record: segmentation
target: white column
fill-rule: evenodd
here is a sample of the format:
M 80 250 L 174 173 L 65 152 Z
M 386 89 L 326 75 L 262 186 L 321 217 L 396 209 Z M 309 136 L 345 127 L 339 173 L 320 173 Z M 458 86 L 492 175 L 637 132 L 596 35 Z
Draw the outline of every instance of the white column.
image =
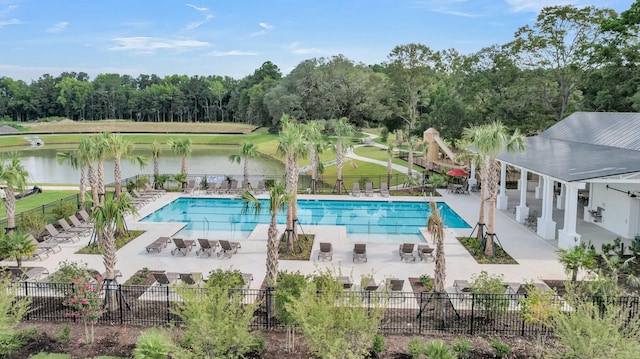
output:
M 542 198 L 543 184 L 543 177 L 539 175 L 539 179 L 538 184 L 535 188 L 535 197 L 536 199 L 540 199 Z
M 555 239 L 556 233 L 556 223 L 552 220 L 553 202 L 553 180 L 548 176 L 544 176 L 542 199 L 542 215 L 537 222 L 537 234 L 544 239 Z
M 564 228 L 558 231 L 558 247 L 562 249 L 566 249 L 580 244 L 581 237 L 582 236 L 576 233 L 577 209 L 578 199 L 577 201 L 578 193 L 578 188 L 570 185 L 566 186 L 566 198 L 565 196 L 566 203 L 564 215 Z
M 521 168 L 521 174 L 519 182 L 520 196 L 520 204 L 516 208 L 516 220 L 521 223 L 524 223 L 529 214 L 529 209 L 526 202 L 527 198 L 527 171 L 523 168 Z
M 476 172 L 476 166 L 474 162 L 475 161 L 471 161 L 470 168 L 470 177 L 468 181 L 469 187 L 470 190 L 473 186 L 477 185 Z
M 565 200 L 566 202 L 565 189 L 566 185 L 564 183 L 562 184 L 561 185 L 560 193 L 556 198 L 556 208 L 561 210 L 565 209 Z
M 500 181 L 500 193 L 497 198 L 497 209 L 502 210 L 506 210 L 508 206 L 508 197 L 506 193 L 506 163 L 502 162 L 501 164 Z

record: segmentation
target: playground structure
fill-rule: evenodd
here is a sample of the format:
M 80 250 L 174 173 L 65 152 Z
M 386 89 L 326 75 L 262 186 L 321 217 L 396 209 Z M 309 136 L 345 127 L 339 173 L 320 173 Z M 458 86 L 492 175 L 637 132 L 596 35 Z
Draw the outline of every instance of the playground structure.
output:
M 416 164 L 428 170 L 436 171 L 443 167 L 450 168 L 456 168 L 465 169 L 468 167 L 463 163 L 458 163 L 456 155 L 446 144 L 441 138 L 438 131 L 433 128 L 429 128 L 423 132 L 423 141 L 428 147 L 426 159 L 422 158 L 417 159 Z

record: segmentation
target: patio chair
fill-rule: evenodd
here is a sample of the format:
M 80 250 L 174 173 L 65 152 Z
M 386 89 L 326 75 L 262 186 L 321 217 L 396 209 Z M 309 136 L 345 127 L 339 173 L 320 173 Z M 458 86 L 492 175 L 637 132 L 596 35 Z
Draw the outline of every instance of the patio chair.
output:
M 413 253 L 415 245 L 414 243 L 404 243 L 399 245 L 399 254 L 401 261 L 403 260 L 407 261 L 411 259 L 415 262 L 416 259 L 414 253 Z
M 91 230 L 91 228 L 83 228 L 71 227 L 68 223 L 64 218 L 62 218 L 58 220 L 58 224 L 62 227 L 63 231 L 67 233 L 71 233 L 84 234 Z
M 162 194 L 166 193 L 166 190 L 162 189 L 156 189 L 151 186 L 151 184 L 147 183 L 145 185 L 145 193 L 157 193 L 162 195 Z
M 243 180 L 242 183 L 241 187 L 241 191 L 245 191 L 251 189 L 250 184 L 248 180 Z
M 447 193 L 451 193 L 453 194 L 457 193 L 457 189 L 455 184 L 453 183 L 449 183 L 447 187 Z
M 54 240 L 59 240 L 70 241 L 74 243 L 79 240 L 79 237 L 77 233 L 73 233 L 59 232 L 58 231 L 52 224 L 49 224 L 45 226 L 45 230 L 46 230 L 48 234 L 46 238 L 49 240 L 53 239 Z M 76 239 L 76 241 L 73 240 Z
M 196 181 L 194 180 L 189 180 L 186 187 L 185 186 L 184 193 L 188 193 L 191 194 L 194 192 L 196 185 Z
M 241 246 L 239 242 L 231 242 L 227 240 L 218 240 L 219 244 L 221 248 L 221 249 L 217 254 L 218 257 L 226 257 L 231 258 L 233 254 L 236 254 L 238 250 Z
M 351 289 L 353 285 L 349 276 L 340 276 L 339 275 L 338 280 L 343 286 L 343 289 Z
M 511 295 L 512 299 L 517 294 L 520 289 L 522 285 L 520 282 L 506 282 L 502 284 L 504 285 L 506 290 L 505 294 Z
M 354 243 L 353 256 L 353 261 L 354 263 L 356 259 L 360 260 L 364 260 L 362 261 L 367 262 L 366 244 L 364 243 L 356 243 L 355 245 Z
M 380 187 L 380 196 L 383 197 L 389 197 L 389 195 L 388 184 L 385 182 L 381 182 Z
M 253 275 L 249 273 L 242 273 L 243 282 L 244 284 L 243 288 L 247 289 L 250 287 L 251 283 L 253 280 Z
M 264 193 L 265 189 L 265 184 L 263 180 L 260 180 L 258 183 L 256 188 L 254 192 L 256 194 L 260 194 Z
M 90 216 L 86 210 L 83 209 L 78 212 L 78 214 L 82 219 L 83 223 L 93 223 L 93 222 L 90 217 Z
M 229 181 L 224 181 L 226 182 L 222 182 L 222 183 L 218 189 L 218 194 L 225 194 L 227 193 L 229 189 L 231 184 Z
M 201 252 L 204 256 L 204 253 L 208 254 L 209 258 L 215 251 L 218 246 L 218 242 L 217 240 L 213 240 L 202 238 L 197 238 L 198 242 L 200 246 L 200 247 L 196 252 L 197 257 Z
M 363 290 L 368 292 L 375 291 L 379 288 L 379 286 L 372 277 L 368 282 L 364 283 L 362 283 L 362 288 Z
M 358 182 L 354 182 L 352 186 L 352 190 L 351 195 L 354 196 L 360 196 L 361 192 L 360 190 L 359 183 Z
M 37 281 L 43 276 L 49 275 L 48 269 L 44 267 L 35 267 L 27 268 L 9 267 L 8 269 L 11 274 L 14 281 L 31 281 L 29 282 Z
M 435 248 L 431 247 L 427 244 L 423 245 L 418 245 L 418 254 L 421 261 L 426 261 L 424 262 L 431 261 L 435 261 L 435 258 L 433 254 Z
M 173 242 L 175 243 L 176 247 L 171 252 L 172 255 L 176 255 L 174 254 L 179 253 L 185 256 L 186 256 L 188 252 L 190 252 L 195 244 L 195 240 L 187 240 L 180 238 L 173 238 Z
M 33 235 L 29 234 L 28 237 L 31 241 L 36 246 L 36 250 L 43 250 L 49 254 L 49 252 L 56 254 L 56 248 L 60 253 L 61 249 L 60 244 L 56 243 L 38 242 Z
M 195 272 L 193 273 L 180 273 L 179 275 L 179 279 L 184 283 L 190 286 L 195 286 L 200 284 L 203 283 L 203 278 L 202 273 Z
M 236 194 L 238 191 L 238 181 L 234 180 L 232 180 L 230 185 L 226 193 L 229 194 Z
M 161 252 L 162 249 L 166 247 L 169 241 L 171 240 L 170 237 L 159 237 L 159 238 L 155 240 L 147 246 L 146 245 L 146 250 L 149 254 L 152 251 Z
M 216 192 L 217 188 L 217 183 L 215 182 L 209 182 L 207 186 L 206 194 L 212 194 Z
M 68 217 L 68 218 L 71 223 L 71 225 L 77 228 L 87 228 L 91 230 L 95 229 L 94 228 L 94 225 L 91 223 L 83 223 L 78 219 L 76 215 L 72 215 Z
M 373 183 L 371 182 L 366 182 L 365 185 L 365 196 L 371 197 L 372 195 L 373 197 Z
M 537 219 L 538 215 L 537 211 L 534 210 L 527 216 L 524 223 L 526 227 L 531 228 L 529 229 L 535 230 L 537 226 Z
M 471 288 L 470 283 L 466 280 L 454 280 L 454 282 L 453 286 L 456 293 L 462 295 L 459 297 L 461 302 L 462 301 L 464 300 L 466 296 L 461 294 L 471 293 Z
M 318 260 L 328 258 L 330 262 L 331 261 L 333 252 L 332 243 L 325 242 L 321 242 L 320 245 L 320 249 L 318 255 Z
M 402 291 L 404 286 L 404 280 L 399 279 L 395 278 L 391 278 L 386 280 L 385 284 L 385 288 L 388 288 L 389 291 L 392 299 L 397 299 L 406 300 L 406 297 L 402 295 Z
M 134 198 L 147 199 L 148 201 L 157 199 L 157 198 L 161 196 L 161 194 L 154 192 L 140 192 L 135 189 L 132 190 L 132 191 Z
M 175 284 L 179 278 L 179 274 L 177 273 L 167 272 L 163 272 L 161 273 L 153 273 L 154 278 L 159 285 L 164 286 L 169 286 Z

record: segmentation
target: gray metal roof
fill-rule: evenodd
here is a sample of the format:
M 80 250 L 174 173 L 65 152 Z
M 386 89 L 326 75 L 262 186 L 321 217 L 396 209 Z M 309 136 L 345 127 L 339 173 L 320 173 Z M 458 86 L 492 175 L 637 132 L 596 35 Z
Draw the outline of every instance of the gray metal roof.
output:
M 538 136 L 526 138 L 525 152 L 517 153 L 500 153 L 498 159 L 530 170 L 537 173 L 548 175 L 567 182 L 580 181 L 609 176 L 640 172 L 640 113 L 593 113 L 579 112 L 573 114 L 550 128 Z

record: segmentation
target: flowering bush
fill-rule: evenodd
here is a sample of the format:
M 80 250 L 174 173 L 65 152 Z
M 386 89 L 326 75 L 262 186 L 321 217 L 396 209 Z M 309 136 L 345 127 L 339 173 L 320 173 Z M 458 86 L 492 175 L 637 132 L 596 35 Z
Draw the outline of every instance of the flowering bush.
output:
M 88 343 L 94 342 L 94 325 L 102 315 L 102 292 L 100 285 L 103 279 L 98 277 L 98 284 L 92 284 L 82 279 L 78 279 L 74 280 L 72 288 L 68 290 L 64 304 L 70 308 L 70 312 L 66 313 L 66 316 L 78 319 L 84 323 L 85 329 L 85 336 Z

